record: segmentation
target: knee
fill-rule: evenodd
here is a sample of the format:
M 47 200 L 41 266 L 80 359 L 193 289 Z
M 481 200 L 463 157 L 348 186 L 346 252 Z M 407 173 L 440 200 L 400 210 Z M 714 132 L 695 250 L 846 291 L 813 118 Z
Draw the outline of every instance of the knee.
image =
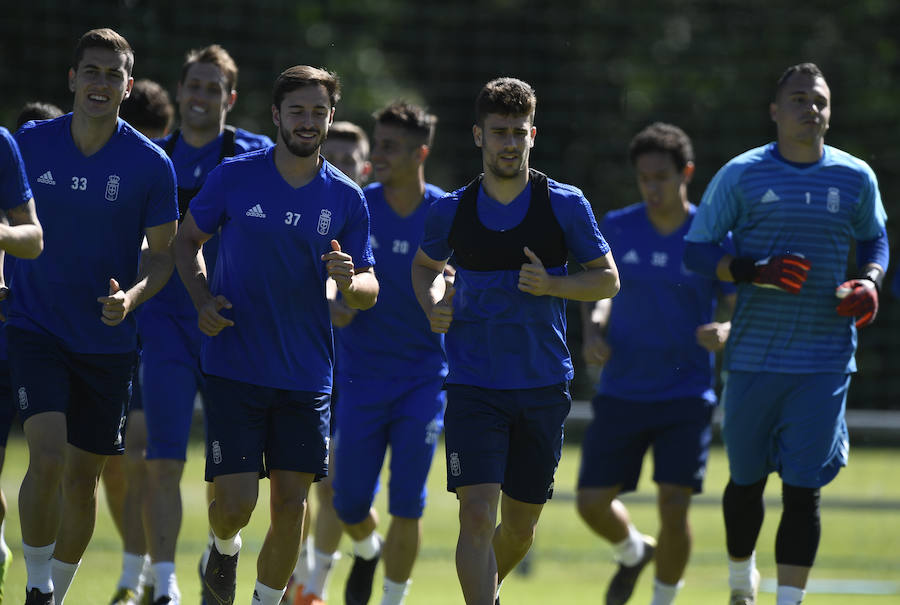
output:
M 184 465 L 182 461 L 159 459 L 151 459 L 145 461 L 145 468 L 148 481 L 154 488 L 171 490 L 172 489 L 178 489 Z
M 799 487 L 784 483 L 782 487 L 782 493 L 783 509 L 785 514 L 793 514 L 811 518 L 819 518 L 820 512 L 820 489 Z
M 38 443 L 36 444 L 29 444 L 29 469 L 36 473 L 42 477 L 59 479 L 62 475 L 65 464 L 65 455 L 64 444 L 48 443 Z
M 660 519 L 663 528 L 682 532 L 687 531 L 688 521 L 688 513 L 691 497 L 691 490 L 688 488 L 680 488 L 676 487 L 668 488 L 660 487 L 658 502 Z
M 255 500 L 245 497 L 237 495 L 230 495 L 218 496 L 215 499 L 215 506 L 217 510 L 217 515 L 222 523 L 230 528 L 241 528 L 246 526 L 249 522 L 252 513 L 255 507 Z
M 333 508 L 334 492 L 332 481 L 328 480 L 322 480 L 316 484 L 316 497 L 319 504 L 324 507 Z
M 293 495 L 274 498 L 270 499 L 270 511 L 273 525 L 277 525 L 284 530 L 295 526 L 299 532 L 304 515 L 306 503 L 306 498 L 305 494 L 299 493 Z
M 576 505 L 577 511 L 581 518 L 587 520 L 595 517 L 610 510 L 612 501 L 615 497 L 617 493 L 607 490 L 590 488 L 588 489 L 578 489 L 576 497 Z
M 478 499 L 464 502 L 461 502 L 460 507 L 459 516 L 461 532 L 467 533 L 471 535 L 488 536 L 492 536 L 495 528 L 496 517 L 489 503 L 485 500 Z
M 527 518 L 520 518 L 504 516 L 500 525 L 500 529 L 505 539 L 511 542 L 522 545 L 530 545 L 534 538 L 537 524 L 537 518 L 525 517 Z

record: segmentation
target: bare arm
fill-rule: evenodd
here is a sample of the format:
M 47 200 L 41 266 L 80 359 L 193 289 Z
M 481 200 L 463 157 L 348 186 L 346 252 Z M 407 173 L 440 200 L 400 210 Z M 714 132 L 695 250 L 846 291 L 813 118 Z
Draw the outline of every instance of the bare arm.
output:
M 29 201 L 6 211 L 7 220 L 0 224 L 0 249 L 16 257 L 31 259 L 37 257 L 43 249 L 43 232 L 36 213 L 34 200 L 30 199 Z
M 716 321 L 699 326 L 696 331 L 696 335 L 697 343 L 709 351 L 716 353 L 723 350 L 730 334 L 731 322 L 730 320 L 734 311 L 736 300 L 736 294 L 732 293 L 721 297 L 717 310 L 716 317 Z
M 376 304 L 379 286 L 372 267 L 356 268 L 350 255 L 342 251 L 338 240 L 331 240 L 332 251 L 322 255 L 322 260 L 326 262 L 326 269 L 329 275 L 335 282 L 347 306 L 361 311 L 370 308 Z
M 620 285 L 617 269 L 611 253 L 582 264 L 585 270 L 571 275 L 554 276 L 547 273 L 541 261 L 527 246 L 524 251 L 530 262 L 521 266 L 518 289 L 536 296 L 548 295 L 572 300 L 587 301 L 594 301 L 613 297 L 618 293 Z
M 411 276 L 412 284 L 417 300 L 428 318 L 433 332 L 446 334 L 452 321 L 453 309 L 452 300 L 455 293 L 454 288 L 444 274 L 447 260 L 435 260 L 430 258 L 420 247 L 412 261 Z
M 176 220 L 144 230 L 148 249 L 142 253 L 137 276 L 134 284 L 126 290 L 122 289 L 114 276 L 110 277 L 109 296 L 98 297 L 97 301 L 103 305 L 101 319 L 106 325 L 113 326 L 118 325 L 127 315 L 161 289 L 171 277 L 174 266 L 173 241 L 177 227 Z
M 175 259 L 179 274 L 198 312 L 198 328 L 206 335 L 215 336 L 223 329 L 234 325 L 233 321 L 222 316 L 219 311 L 225 308 L 231 308 L 231 303 L 222 295 L 214 295 L 210 292 L 202 249 L 203 244 L 211 238 L 212 234 L 202 231 L 196 224 L 189 209 L 175 239 Z
M 598 366 L 604 365 L 609 358 L 611 350 L 604 338 L 613 300 L 607 298 L 593 302 L 581 302 L 580 307 L 582 322 L 582 352 L 585 363 Z

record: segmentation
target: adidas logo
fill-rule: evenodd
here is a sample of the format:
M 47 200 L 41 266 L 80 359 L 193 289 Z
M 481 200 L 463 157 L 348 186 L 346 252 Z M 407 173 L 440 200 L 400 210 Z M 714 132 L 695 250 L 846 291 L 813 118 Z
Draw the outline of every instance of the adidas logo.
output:
M 640 258 L 637 252 L 633 249 L 630 249 L 622 258 L 622 262 L 629 264 L 636 264 L 640 263 Z
M 258 218 L 266 218 L 266 215 L 262 208 L 260 204 L 257 204 L 251 208 L 246 212 L 246 216 Z
M 769 203 L 776 202 L 780 200 L 780 198 L 772 189 L 768 189 L 759 202 L 764 204 Z
M 49 185 L 56 185 L 56 182 L 53 177 L 49 170 L 37 178 L 37 182 L 42 184 Z

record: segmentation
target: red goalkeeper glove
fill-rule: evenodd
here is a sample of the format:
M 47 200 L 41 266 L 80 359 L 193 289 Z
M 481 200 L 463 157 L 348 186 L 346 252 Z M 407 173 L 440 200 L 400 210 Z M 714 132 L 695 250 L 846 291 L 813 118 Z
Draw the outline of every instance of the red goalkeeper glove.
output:
M 799 293 L 807 278 L 811 263 L 802 256 L 794 254 L 786 254 L 768 257 L 757 261 L 745 258 L 734 258 L 730 264 L 730 270 L 735 282 L 750 282 L 757 286 L 782 290 L 794 294 Z
M 858 329 L 873 322 L 877 314 L 878 308 L 878 291 L 874 282 L 869 279 L 851 279 L 837 287 L 835 294 L 841 301 L 836 308 L 837 313 L 842 316 L 857 318 L 855 324 Z

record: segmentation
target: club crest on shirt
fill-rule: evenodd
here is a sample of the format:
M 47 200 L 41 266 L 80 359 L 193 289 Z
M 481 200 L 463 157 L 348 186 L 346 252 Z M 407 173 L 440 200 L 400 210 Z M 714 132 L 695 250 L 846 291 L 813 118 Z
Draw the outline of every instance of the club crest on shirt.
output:
M 105 197 L 108 201 L 116 201 L 118 196 L 120 179 L 119 175 L 110 175 L 106 186 Z
M 828 190 L 826 200 L 826 209 L 831 213 L 837 213 L 840 209 L 840 190 L 836 187 L 829 187 Z
M 319 216 L 317 227 L 317 232 L 322 235 L 326 235 L 329 231 L 331 224 L 331 218 L 332 214 L 330 210 L 322 209 Z

